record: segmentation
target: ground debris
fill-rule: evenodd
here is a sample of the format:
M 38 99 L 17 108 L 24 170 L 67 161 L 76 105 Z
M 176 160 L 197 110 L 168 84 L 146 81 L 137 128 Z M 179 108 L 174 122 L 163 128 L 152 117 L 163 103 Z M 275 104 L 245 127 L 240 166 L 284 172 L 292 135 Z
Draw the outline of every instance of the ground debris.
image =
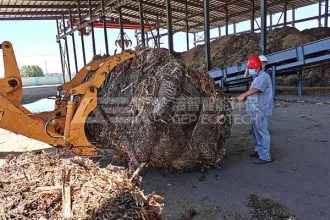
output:
M 322 102 L 315 100 L 305 100 L 289 99 L 276 99 L 273 104 L 274 109 L 275 108 L 280 107 L 286 107 L 293 103 L 308 104 L 313 104 L 321 106 L 330 105 L 330 102 Z
M 287 107 L 289 106 L 290 102 L 289 100 L 285 101 L 281 100 L 274 100 L 273 105 L 274 108 Z
M 194 217 L 195 216 L 199 214 L 200 213 L 197 213 L 195 209 L 188 209 L 190 210 L 186 210 L 182 215 L 180 219 L 181 220 L 192 220 Z
M 290 213 L 290 212 L 287 207 L 279 203 L 267 198 L 260 199 L 257 195 L 252 194 L 248 197 L 247 206 L 251 208 L 252 208 L 251 214 L 249 218 L 251 220 L 266 220 L 264 219 L 271 220 L 296 220 L 297 218 L 294 214 Z
M 10 158 L 12 159 L 6 164 L 0 167 L 0 219 L 62 219 L 62 199 L 63 169 L 71 174 L 67 176 L 66 183 L 70 185 L 71 193 L 72 207 L 71 208 L 73 219 L 148 219 L 150 220 L 161 219 L 163 205 L 159 204 L 161 197 L 155 194 L 145 196 L 139 186 L 139 182 L 134 182 L 130 181 L 130 174 L 123 167 L 109 166 L 105 168 L 101 168 L 88 159 L 76 157 L 69 159 L 60 159 L 56 156 L 44 153 L 37 155 L 29 153 Z

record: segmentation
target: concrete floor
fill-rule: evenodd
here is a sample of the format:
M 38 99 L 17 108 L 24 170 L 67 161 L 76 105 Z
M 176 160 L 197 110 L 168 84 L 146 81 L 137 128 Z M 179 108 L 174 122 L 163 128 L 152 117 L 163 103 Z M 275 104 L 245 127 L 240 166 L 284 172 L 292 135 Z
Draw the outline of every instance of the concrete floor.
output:
M 321 219 L 330 219 L 330 134 L 330 105 L 320 105 L 304 103 L 290 103 L 288 107 L 275 108 L 270 124 L 272 151 L 274 163 L 265 165 L 254 165 L 248 155 L 253 149 L 254 144 L 250 130 L 250 125 L 234 125 L 232 136 L 228 142 L 227 156 L 221 170 L 211 170 L 206 172 L 178 173 L 174 174 L 156 171 L 144 174 L 143 187 L 147 193 L 155 191 L 165 197 L 165 212 L 168 219 L 179 219 L 184 210 L 194 209 L 201 214 L 193 218 L 197 220 L 234 219 L 237 212 L 245 218 L 249 216 L 249 210 L 245 204 L 247 197 L 251 194 L 256 194 L 264 198 L 268 198 L 278 201 L 288 207 L 290 211 L 297 215 L 298 219 L 314 220 Z M 244 111 L 236 111 L 233 113 L 244 114 Z
M 41 99 L 46 98 L 49 96 L 53 96 L 52 97 L 56 96 L 57 90 L 57 86 L 59 85 L 49 85 L 47 86 L 36 86 L 24 87 L 23 90 L 23 97 L 22 104 L 25 104 L 37 101 Z
M 283 96 L 283 100 L 293 99 L 304 100 L 304 102 L 285 103 L 288 107 L 279 107 L 274 109 L 274 113 L 270 123 L 270 128 L 272 140 L 272 155 L 275 162 L 267 165 L 254 165 L 248 155 L 253 151 L 253 142 L 249 124 L 234 124 L 232 135 L 227 144 L 227 156 L 223 162 L 221 170 L 210 170 L 204 173 L 200 172 L 180 173 L 169 173 L 158 171 L 148 172 L 144 174 L 142 186 L 147 193 L 155 192 L 165 197 L 165 213 L 169 220 L 178 219 L 185 210 L 194 209 L 200 214 L 193 219 L 199 220 L 235 219 L 237 212 L 245 218 L 249 216 L 249 210 L 246 206 L 247 197 L 251 194 L 256 194 L 264 198 L 269 198 L 282 203 L 301 219 L 330 219 L 330 119 L 330 113 L 329 96 L 320 98 L 303 96 L 303 99 L 296 96 Z M 0 129 L 0 164 L 4 162 L 5 156 L 11 151 L 21 152 L 25 151 L 50 148 L 48 145 L 4 131 Z M 238 115 L 245 115 L 245 110 L 233 112 Z M 56 88 L 50 88 L 51 93 L 56 92 Z

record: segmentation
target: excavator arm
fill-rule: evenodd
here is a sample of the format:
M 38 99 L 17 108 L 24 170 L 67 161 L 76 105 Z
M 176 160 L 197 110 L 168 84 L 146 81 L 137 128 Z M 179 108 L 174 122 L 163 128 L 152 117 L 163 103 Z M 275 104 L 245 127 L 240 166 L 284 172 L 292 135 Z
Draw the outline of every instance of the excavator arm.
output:
M 95 156 L 107 154 L 119 154 L 116 149 L 101 150 L 93 145 L 87 138 L 85 132 L 85 126 L 86 120 L 89 115 L 98 105 L 97 94 L 97 90 L 101 87 L 112 70 L 121 63 L 127 60 L 135 58 L 135 54 L 131 52 L 127 52 L 93 61 L 81 69 L 71 81 L 58 87 L 54 105 L 54 111 L 34 114 L 29 111 L 21 105 L 23 93 L 21 76 L 17 64 L 13 48 L 11 42 L 5 41 L 0 46 L 2 50 L 5 70 L 3 79 L 0 79 L 0 128 L 2 128 L 27 137 L 35 139 L 53 146 L 63 148 L 81 156 Z M 87 81 L 85 80 L 89 72 L 93 74 Z M 64 90 L 65 94 L 61 95 Z

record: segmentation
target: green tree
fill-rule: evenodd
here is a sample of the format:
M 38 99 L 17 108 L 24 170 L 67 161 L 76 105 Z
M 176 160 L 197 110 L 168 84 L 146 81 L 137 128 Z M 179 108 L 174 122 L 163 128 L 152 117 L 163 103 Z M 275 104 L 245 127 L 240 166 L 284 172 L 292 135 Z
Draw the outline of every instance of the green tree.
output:
M 20 70 L 22 78 L 23 77 L 37 77 L 44 76 L 43 70 L 37 65 L 25 65 L 23 66 L 22 66 Z

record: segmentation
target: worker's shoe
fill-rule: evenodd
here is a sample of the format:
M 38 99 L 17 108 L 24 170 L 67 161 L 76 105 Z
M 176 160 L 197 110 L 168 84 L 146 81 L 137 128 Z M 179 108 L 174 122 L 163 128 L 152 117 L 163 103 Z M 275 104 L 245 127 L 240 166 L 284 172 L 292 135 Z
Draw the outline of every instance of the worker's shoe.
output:
M 253 153 L 249 155 L 249 156 L 253 158 L 259 158 L 259 154 L 256 152 Z
M 259 158 L 257 160 L 253 161 L 253 163 L 259 165 L 271 163 L 271 161 L 266 161 Z

